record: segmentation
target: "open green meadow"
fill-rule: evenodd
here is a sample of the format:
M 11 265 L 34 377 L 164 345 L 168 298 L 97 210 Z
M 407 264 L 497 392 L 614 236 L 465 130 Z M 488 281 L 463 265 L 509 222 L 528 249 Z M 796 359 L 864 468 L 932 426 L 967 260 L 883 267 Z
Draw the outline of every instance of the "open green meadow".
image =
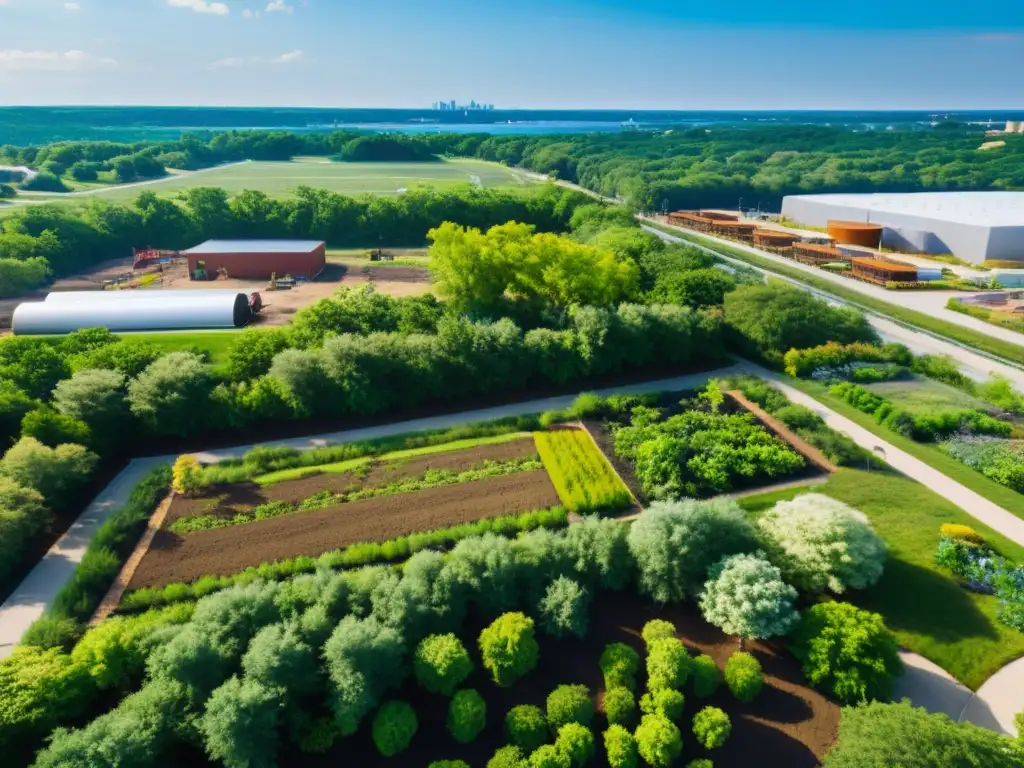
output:
M 187 189 L 199 187 L 221 187 L 233 196 L 245 190 L 259 190 L 274 198 L 292 198 L 300 185 L 323 189 L 346 195 L 371 194 L 393 196 L 406 190 L 425 185 L 441 189 L 471 184 L 486 188 L 531 186 L 537 182 L 520 171 L 490 162 L 458 159 L 433 162 L 386 163 L 340 163 L 321 157 L 302 157 L 286 162 L 246 162 L 198 172 L 177 174 L 154 183 L 116 186 L 87 185 L 97 191 L 87 195 L 45 194 L 25 196 L 23 200 L 84 204 L 93 199 L 114 202 L 131 202 L 144 190 L 171 199 Z M 3 207 L 8 212 L 22 207 L 12 205 Z
M 947 411 L 976 408 L 984 410 L 988 408 L 987 404 L 975 397 L 940 382 L 922 377 L 914 377 L 914 379 L 886 381 L 863 385 L 874 394 L 890 400 L 902 408 L 914 414 L 933 414 Z

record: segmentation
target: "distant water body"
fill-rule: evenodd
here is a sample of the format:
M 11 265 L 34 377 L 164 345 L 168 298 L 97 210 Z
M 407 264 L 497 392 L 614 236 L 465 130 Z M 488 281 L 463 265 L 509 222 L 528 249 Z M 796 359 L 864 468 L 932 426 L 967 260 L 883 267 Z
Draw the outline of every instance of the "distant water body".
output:
M 228 108 L 165 107 L 0 107 L 0 143 L 20 144 L 79 139 L 141 140 L 173 138 L 185 132 L 209 132 L 236 129 L 272 129 L 296 131 L 321 131 L 348 129 L 372 131 L 484 133 L 500 135 L 523 134 L 560 134 L 768 125 L 828 125 L 863 130 L 928 130 L 943 123 L 952 122 L 982 127 L 1001 127 L 1008 120 L 1024 120 L 1024 113 L 1004 110 L 976 111 L 650 111 L 628 110 L 464 110 L 448 111 L 375 109 Z

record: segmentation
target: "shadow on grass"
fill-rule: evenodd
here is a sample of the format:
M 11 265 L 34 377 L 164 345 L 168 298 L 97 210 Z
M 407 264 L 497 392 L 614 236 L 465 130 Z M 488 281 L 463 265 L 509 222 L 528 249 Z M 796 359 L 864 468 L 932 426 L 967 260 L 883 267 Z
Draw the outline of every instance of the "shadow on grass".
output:
M 940 642 L 954 642 L 968 638 L 998 639 L 999 634 L 989 618 L 978 607 L 967 592 L 950 578 L 927 568 L 890 557 L 886 564 L 885 572 L 880 582 L 869 591 L 851 595 L 851 601 L 868 609 L 880 612 L 891 629 L 925 634 Z

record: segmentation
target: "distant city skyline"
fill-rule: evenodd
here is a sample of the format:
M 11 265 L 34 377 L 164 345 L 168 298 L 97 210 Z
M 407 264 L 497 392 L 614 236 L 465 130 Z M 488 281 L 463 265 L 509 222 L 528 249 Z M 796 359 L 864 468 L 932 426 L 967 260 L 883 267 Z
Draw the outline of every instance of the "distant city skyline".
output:
M 498 0 L 483 6 L 464 0 L 356 0 L 350 3 L 319 0 L 0 0 L 0 104 L 113 104 L 247 106 L 425 107 L 441 93 L 479 94 L 505 109 L 760 110 L 825 109 L 1011 109 L 1024 107 L 1024 9 L 1018 4 L 966 4 L 957 0 L 934 0 L 924 9 L 919 0 L 835 0 L 823 5 L 797 0 L 733 0 L 729 4 L 666 3 L 659 0 Z

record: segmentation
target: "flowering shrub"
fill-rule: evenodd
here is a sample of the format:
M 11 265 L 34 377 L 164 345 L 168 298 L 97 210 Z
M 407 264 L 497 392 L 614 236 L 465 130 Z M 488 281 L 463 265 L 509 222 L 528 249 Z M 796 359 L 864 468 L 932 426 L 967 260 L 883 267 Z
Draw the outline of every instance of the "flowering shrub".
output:
M 968 588 L 976 591 L 994 594 L 1000 599 L 1001 604 L 998 617 L 1007 626 L 1024 631 L 1024 567 L 1016 565 L 990 548 L 948 536 L 940 536 L 936 557 L 938 564 L 966 583 Z
M 959 436 L 942 443 L 941 447 L 944 452 L 964 464 L 979 471 L 987 477 L 1020 493 L 1024 493 L 1024 441 L 966 436 Z
M 940 534 L 941 536 L 964 541 L 973 544 L 981 546 L 985 543 L 984 538 L 971 527 L 961 524 L 948 523 L 940 525 Z
M 854 363 L 895 363 L 905 365 L 910 364 L 912 357 L 908 349 L 902 345 L 890 344 L 880 346 L 857 342 L 844 345 L 834 341 L 820 346 L 804 349 L 792 349 L 784 355 L 784 360 L 787 374 L 797 377 L 806 377 L 818 369 L 829 368 L 836 368 Z

